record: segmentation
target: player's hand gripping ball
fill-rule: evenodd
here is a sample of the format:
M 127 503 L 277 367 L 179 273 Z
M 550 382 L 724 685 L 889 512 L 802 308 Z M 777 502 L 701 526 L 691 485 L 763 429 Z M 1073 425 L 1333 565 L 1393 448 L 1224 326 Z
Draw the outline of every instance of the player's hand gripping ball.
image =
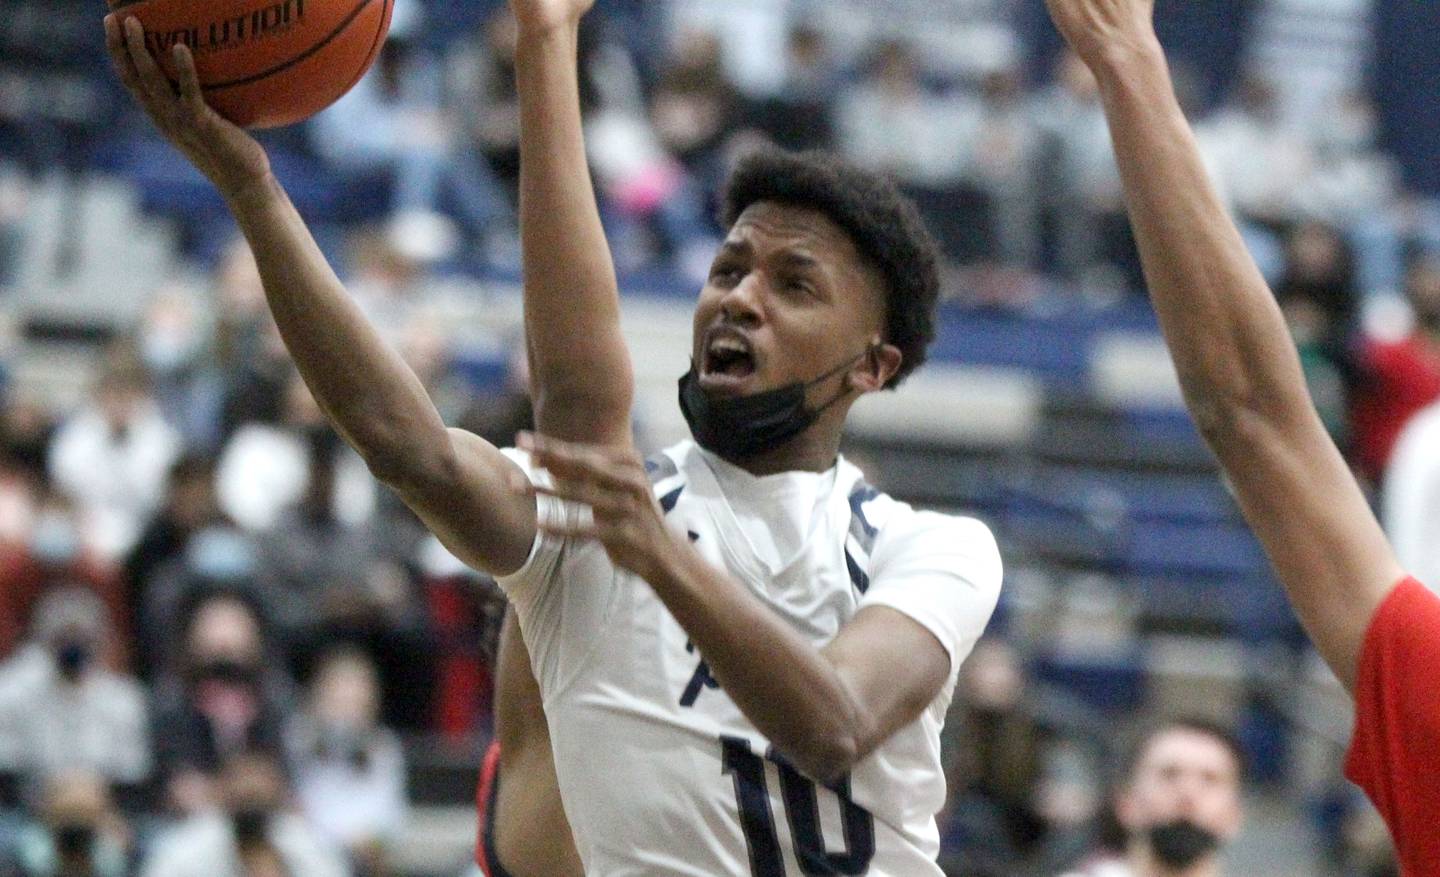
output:
M 172 50 L 177 42 L 191 48 L 205 101 L 225 118 L 243 127 L 266 128 L 296 123 L 331 105 L 350 89 L 372 65 L 387 34 L 394 0 L 107 0 L 119 19 L 135 17 L 143 24 L 145 44 L 172 82 L 176 80 Z

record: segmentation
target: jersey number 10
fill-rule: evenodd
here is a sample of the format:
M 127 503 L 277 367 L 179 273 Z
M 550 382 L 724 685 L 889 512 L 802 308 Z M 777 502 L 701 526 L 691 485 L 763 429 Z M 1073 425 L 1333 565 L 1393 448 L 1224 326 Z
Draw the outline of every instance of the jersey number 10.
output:
M 806 875 L 865 875 L 875 850 L 873 815 L 851 801 L 848 775 L 832 788 L 840 801 L 845 849 L 841 854 L 826 851 L 820 822 L 817 786 L 782 758 L 770 757 L 778 768 L 782 796 L 799 866 Z M 733 778 L 742 828 L 747 842 L 753 877 L 784 877 L 785 869 L 772 810 L 763 760 L 752 752 L 750 743 L 745 739 L 726 736 L 722 738 L 724 772 Z

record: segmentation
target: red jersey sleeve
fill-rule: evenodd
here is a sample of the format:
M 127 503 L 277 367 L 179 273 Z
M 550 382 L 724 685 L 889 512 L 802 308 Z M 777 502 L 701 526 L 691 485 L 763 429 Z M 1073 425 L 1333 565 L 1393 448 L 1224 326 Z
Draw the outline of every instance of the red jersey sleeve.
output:
M 1440 877 L 1440 599 L 1412 578 L 1399 585 L 1383 602 L 1372 621 L 1361 653 L 1355 692 L 1357 711 L 1355 732 L 1346 763 L 1346 776 L 1365 791 L 1390 827 L 1407 877 Z

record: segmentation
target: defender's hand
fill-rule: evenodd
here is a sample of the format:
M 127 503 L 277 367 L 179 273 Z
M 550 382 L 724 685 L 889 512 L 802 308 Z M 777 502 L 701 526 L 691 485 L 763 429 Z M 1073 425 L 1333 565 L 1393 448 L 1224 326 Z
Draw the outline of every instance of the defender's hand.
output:
M 126 88 L 142 107 L 164 137 L 173 145 L 228 198 L 266 180 L 270 169 L 268 158 L 260 145 L 240 128 L 220 116 L 204 102 L 192 55 L 188 47 L 178 43 L 174 46 L 173 58 L 178 75 L 178 92 L 145 46 L 143 28 L 133 15 L 121 22 L 114 13 L 104 19 L 107 47 L 113 64 Z
M 541 521 L 540 528 L 553 535 L 600 541 L 613 563 L 649 581 L 658 573 L 667 556 L 685 547 L 666 524 L 641 458 L 635 450 L 565 442 L 529 433 L 521 433 L 519 446 L 530 453 L 535 464 L 551 473 L 553 487 L 540 487 L 519 476 L 512 486 L 517 493 L 548 495 L 591 507 L 594 521 L 591 526 L 553 526 Z
M 1159 45 L 1154 28 L 1154 0 L 1046 0 L 1050 14 L 1056 26 L 1073 50 L 1093 69 L 1111 59 L 1139 53 L 1158 51 Z
M 593 7 L 595 0 L 510 0 L 510 6 L 518 22 L 522 33 L 542 34 L 550 32 L 562 27 L 577 25 L 581 18 Z

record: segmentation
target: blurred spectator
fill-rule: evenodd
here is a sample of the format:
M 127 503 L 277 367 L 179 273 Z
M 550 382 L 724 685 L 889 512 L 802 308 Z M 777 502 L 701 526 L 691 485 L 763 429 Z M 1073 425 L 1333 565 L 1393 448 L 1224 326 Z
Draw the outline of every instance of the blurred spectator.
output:
M 1310 137 L 1315 163 L 1313 176 L 1297 195 L 1304 209 L 1312 215 L 1347 228 L 1373 220 L 1387 212 L 1396 195 L 1399 179 L 1396 163 L 1379 151 L 1377 110 L 1370 96 L 1358 91 L 1342 91 L 1332 97 L 1327 111 L 1319 117 L 1324 121 L 1316 126 Z
M 224 383 L 214 367 L 208 340 L 211 329 L 193 290 L 177 284 L 160 290 L 149 303 L 141 319 L 137 340 L 139 356 L 148 374 L 154 396 L 167 422 L 180 432 L 184 447 L 214 453 L 219 447 Z
M 83 585 L 99 596 L 107 607 L 110 627 L 115 633 L 104 657 L 116 667 L 125 665 L 129 631 L 123 586 L 113 565 L 84 540 L 80 521 L 72 504 L 66 497 L 44 489 L 42 484 L 41 491 L 28 502 L 29 520 L 23 524 L 19 540 L 11 542 L 0 541 L 0 656 L 9 654 L 24 636 L 35 604 L 49 590 L 62 583 Z
M 330 499 L 336 518 L 350 524 L 360 524 L 369 518 L 375 506 L 376 485 L 361 459 L 335 441 L 334 434 L 301 377 L 292 367 L 285 386 L 279 423 L 252 422 L 239 427 L 224 449 L 219 460 L 217 488 L 221 508 L 230 518 L 250 531 L 263 531 L 275 526 L 284 510 L 298 502 L 308 489 L 311 476 L 310 464 L 316 449 L 331 449 L 339 458 Z
M 1402 566 L 1430 588 L 1440 590 L 1440 403 L 1434 403 L 1413 417 L 1405 427 L 1396 444 L 1385 477 L 1383 495 L 1383 515 L 1385 528 Z
M 1300 134 L 1286 125 L 1274 85 L 1259 75 L 1249 74 L 1236 87 L 1230 102 L 1210 117 L 1198 123 L 1196 135 L 1208 163 L 1223 192 L 1241 218 L 1280 230 L 1301 217 L 1298 197 L 1314 178 L 1316 163 L 1311 147 Z
M 265 637 L 260 614 L 246 599 L 232 592 L 195 594 L 183 628 L 184 654 L 158 686 L 155 731 L 157 755 L 170 804 L 182 813 L 193 814 L 213 805 L 215 799 L 214 779 L 226 759 L 239 753 L 262 751 L 282 758 L 284 717 L 290 702 L 288 687 Z
M 422 218 L 433 231 L 423 240 L 400 237 L 412 246 L 412 254 L 426 262 L 449 258 L 463 241 L 472 250 L 483 250 L 487 235 L 504 226 L 513 225 L 508 201 L 487 163 L 459 145 L 451 118 L 442 111 L 443 68 L 423 42 L 423 8 L 419 0 L 404 0 L 395 5 L 390 31 L 374 67 L 353 89 L 311 123 L 313 146 L 344 178 L 348 188 L 392 187 L 391 211 L 403 233 L 404 223 Z M 446 222 L 435 222 L 443 213 L 457 220 L 461 237 L 457 240 Z
M 93 771 L 113 783 L 136 786 L 148 778 L 152 769 L 145 692 L 136 680 L 108 671 L 103 662 L 110 631 L 104 605 L 93 593 L 78 587 L 60 587 L 47 594 L 36 609 L 29 654 L 5 664 L 0 675 L 0 770 L 18 776 L 41 776 L 67 767 Z
M 1099 774 L 1105 753 L 1098 749 L 1102 724 L 1082 703 L 1030 681 L 1015 650 L 1001 639 L 983 639 L 963 665 L 953 713 L 946 723 L 951 804 L 942 821 L 946 850 L 942 860 L 953 872 L 982 877 L 1004 877 L 1019 873 L 1052 873 L 1073 861 L 1089 844 L 1090 826 L 1101 806 Z
M 1183 719 L 1164 722 L 1145 736 L 1128 756 L 1114 805 L 1116 817 L 1126 836 L 1125 847 L 1118 855 L 1097 857 L 1070 877 L 1169 877 L 1173 875 L 1219 875 L 1221 849 L 1240 833 L 1243 818 L 1241 795 L 1245 767 L 1243 752 L 1237 740 L 1225 730 L 1202 721 Z
M 757 130 L 782 148 L 799 151 L 832 148 L 835 141 L 836 97 L 840 90 L 842 72 L 823 32 L 809 25 L 797 24 L 788 34 L 784 83 L 775 95 L 750 101 L 745 110 L 745 124 Z
M 0 856 L 0 877 L 127 877 L 131 874 L 130 859 L 131 833 L 122 815 L 117 811 L 105 782 L 100 776 L 77 769 L 67 769 L 49 776 L 40 794 L 37 819 L 22 826 Z
M 295 767 L 295 787 L 301 811 L 320 833 L 347 850 L 358 875 L 389 874 L 388 851 L 404 830 L 407 815 L 406 774 L 403 750 L 395 734 L 380 725 L 380 685 L 374 665 L 361 653 L 347 650 L 330 653 L 320 664 L 313 680 L 305 712 L 293 721 L 289 734 L 291 760 Z
M 1416 320 L 1413 329 L 1406 337 L 1395 339 L 1372 337 L 1363 340 L 1360 352 L 1360 373 L 1352 408 L 1355 460 L 1361 472 L 1374 484 L 1382 478 L 1395 442 L 1404 426 L 1415 413 L 1440 397 L 1440 258 L 1424 258 L 1416 261 L 1407 276 L 1406 291 Z
M 1103 286 L 1127 279 L 1097 279 L 1096 269 L 1107 266 L 1112 270 L 1126 270 L 1126 263 L 1134 263 L 1118 169 L 1116 165 L 1109 130 L 1100 101 L 1098 83 L 1083 62 L 1069 51 L 1058 62 L 1056 81 L 1038 96 L 1033 108 L 1042 139 L 1039 189 L 1052 243 L 1054 269 L 1067 280 Z M 1131 281 L 1135 272 L 1133 266 L 1129 270 Z
M 1027 99 L 1022 71 L 1017 65 L 987 73 L 981 83 L 981 99 L 972 131 L 955 147 L 965 153 L 964 179 L 984 195 L 986 260 L 1019 268 L 1034 267 L 1039 263 L 1037 166 L 1042 146 L 1040 132 Z
M 218 787 L 221 811 L 196 814 L 157 840 L 140 873 L 144 877 L 343 877 L 351 873 L 341 853 L 325 842 L 290 806 L 286 776 L 279 762 L 267 753 L 241 752 L 228 759 L 220 775 Z
M 839 144 L 851 161 L 870 170 L 888 173 L 906 184 L 940 188 L 956 182 L 959 171 L 959 153 L 955 111 L 931 95 L 924 82 L 921 66 L 910 44 L 900 40 L 887 40 L 876 46 L 863 79 L 842 94 L 838 112 Z
M 1353 370 L 1349 349 L 1350 330 L 1354 322 L 1357 301 L 1351 257 L 1347 244 L 1336 230 L 1324 224 L 1312 222 L 1301 225 L 1291 233 L 1287 242 L 1284 274 L 1274 291 L 1296 342 L 1309 389 L 1328 431 L 1341 448 L 1348 448 L 1349 434 L 1346 383 Z
M 520 112 L 516 81 L 515 60 L 519 37 L 517 24 L 507 5 L 496 5 L 480 31 L 479 40 L 458 53 L 452 62 L 453 93 L 452 111 L 463 112 L 461 118 L 469 120 L 468 136 L 473 149 L 477 149 L 508 189 L 512 204 L 517 200 L 519 170 Z M 582 95 L 593 95 L 593 87 L 582 68 Z
M 165 475 L 181 451 L 181 436 L 163 419 L 143 367 L 128 352 L 112 350 L 94 386 L 91 400 L 60 427 L 53 440 L 48 463 L 56 486 L 75 501 L 82 521 L 82 538 L 105 560 L 116 560 L 133 546 L 143 525 L 162 500 Z
M 719 39 L 707 32 L 692 32 L 683 36 L 661 74 L 651 99 L 650 117 L 661 145 L 701 179 L 719 181 L 718 167 L 721 144 L 735 126 L 740 103 L 739 95 L 726 78 L 721 58 Z
M 192 575 L 225 578 L 205 557 L 195 567 L 190 564 L 193 538 L 202 533 L 229 524 L 218 506 L 215 488 L 215 461 L 205 456 L 185 455 L 171 469 L 164 505 L 148 523 L 135 547 L 125 559 L 123 571 L 132 626 L 137 630 L 137 665 L 143 677 L 150 678 L 160 663 L 162 655 L 154 646 L 172 635 L 175 609 L 184 587 Z M 174 579 L 187 579 L 185 583 L 172 586 L 167 590 L 164 583 Z

